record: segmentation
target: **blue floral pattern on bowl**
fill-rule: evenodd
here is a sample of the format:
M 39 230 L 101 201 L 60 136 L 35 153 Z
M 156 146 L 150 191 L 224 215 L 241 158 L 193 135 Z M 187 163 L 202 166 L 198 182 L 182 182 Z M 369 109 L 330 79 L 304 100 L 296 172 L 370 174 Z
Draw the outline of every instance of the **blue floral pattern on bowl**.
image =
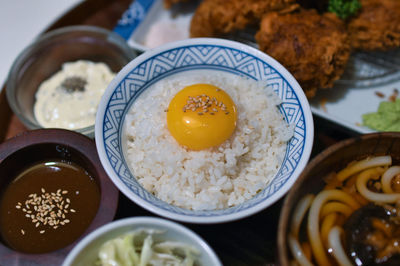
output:
M 268 56 L 250 47 L 230 41 L 213 39 L 191 39 L 168 45 L 144 54 L 126 66 L 108 88 L 108 94 L 103 97 L 102 102 L 104 109 L 100 108 L 96 122 L 96 140 L 102 163 L 108 173 L 122 192 L 138 204 L 157 214 L 182 221 L 206 223 L 232 220 L 247 216 L 261 210 L 270 205 L 284 195 L 296 179 L 308 160 L 311 150 L 313 138 L 313 125 L 310 108 L 300 87 L 290 74 L 278 63 Z M 122 142 L 122 126 L 124 122 L 124 118 L 132 103 L 140 93 L 159 80 L 171 75 L 185 71 L 194 71 L 203 69 L 210 69 L 227 72 L 251 78 L 257 80 L 267 80 L 267 86 L 272 88 L 282 100 L 280 110 L 287 122 L 295 125 L 294 135 L 288 144 L 283 163 L 276 175 L 266 188 L 251 199 L 239 205 L 227 209 L 208 211 L 194 211 L 171 205 L 157 198 L 142 187 L 131 173 L 123 155 Z
M 155 0 L 134 0 L 127 10 L 123 13 L 117 24 L 113 30 L 113 31 L 117 33 L 127 41 L 131 35 L 148 14 L 149 11 L 155 2 Z

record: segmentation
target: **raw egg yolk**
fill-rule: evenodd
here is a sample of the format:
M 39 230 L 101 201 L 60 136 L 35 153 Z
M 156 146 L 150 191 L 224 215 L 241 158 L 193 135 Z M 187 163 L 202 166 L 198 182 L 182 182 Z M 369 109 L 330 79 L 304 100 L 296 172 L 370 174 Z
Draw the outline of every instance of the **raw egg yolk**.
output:
M 167 122 L 168 128 L 171 134 L 176 140 L 180 144 L 192 150 L 200 150 L 220 145 L 229 138 L 235 130 L 237 117 L 235 104 L 229 95 L 221 89 L 215 86 L 208 84 L 195 84 L 186 87 L 179 91 L 170 102 L 167 112 Z

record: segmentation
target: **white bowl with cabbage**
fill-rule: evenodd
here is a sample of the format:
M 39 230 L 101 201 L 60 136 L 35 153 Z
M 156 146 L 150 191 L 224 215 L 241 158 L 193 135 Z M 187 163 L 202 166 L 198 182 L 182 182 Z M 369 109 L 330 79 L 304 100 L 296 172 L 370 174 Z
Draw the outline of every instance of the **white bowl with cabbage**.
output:
M 115 221 L 99 228 L 87 236 L 75 246 L 63 262 L 63 266 L 96 265 L 161 265 L 193 265 L 197 266 L 204 265 L 222 265 L 218 257 L 208 244 L 199 236 L 189 229 L 179 224 L 165 219 L 150 217 L 135 217 L 133 218 L 127 218 Z

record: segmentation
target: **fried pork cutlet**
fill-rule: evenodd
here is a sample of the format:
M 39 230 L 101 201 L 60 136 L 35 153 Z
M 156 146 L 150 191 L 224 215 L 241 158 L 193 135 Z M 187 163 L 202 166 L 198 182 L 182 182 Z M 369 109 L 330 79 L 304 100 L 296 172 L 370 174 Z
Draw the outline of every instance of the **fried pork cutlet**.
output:
M 386 50 L 397 47 L 400 47 L 400 0 L 361 0 L 361 4 L 362 6 L 359 12 L 354 18 L 350 19 L 347 26 L 352 47 L 359 50 Z
M 327 88 L 332 87 L 335 80 L 339 79 L 343 72 L 350 54 L 350 48 L 348 36 L 343 22 L 332 13 L 318 14 L 316 10 L 312 9 L 309 10 L 301 9 L 295 12 L 284 14 L 280 14 L 277 12 L 271 12 L 265 15 L 261 23 L 260 29 L 255 36 L 260 49 L 274 58 L 287 68 L 300 84 L 305 92 L 308 98 L 313 97 L 319 88 Z
M 191 37 L 215 37 L 243 29 L 249 25 L 258 24 L 265 12 L 289 9 L 296 5 L 294 0 L 204 0 L 196 10 L 191 22 L 190 33 Z

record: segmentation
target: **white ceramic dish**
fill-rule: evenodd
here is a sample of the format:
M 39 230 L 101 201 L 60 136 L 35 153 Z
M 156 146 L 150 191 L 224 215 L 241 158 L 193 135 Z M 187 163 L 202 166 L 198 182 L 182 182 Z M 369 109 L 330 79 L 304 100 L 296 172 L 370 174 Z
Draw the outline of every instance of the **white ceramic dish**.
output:
M 389 101 L 389 98 L 396 93 L 395 90 L 400 90 L 400 49 L 384 52 L 360 52 L 353 54 L 349 61 L 345 72 L 341 79 L 337 82 L 333 88 L 325 90 L 319 90 L 315 98 L 310 100 L 311 109 L 314 114 L 341 125 L 356 132 L 364 134 L 374 132 L 375 130 L 363 126 L 362 115 L 368 113 L 377 111 L 380 103 L 383 101 Z
M 362 114 L 370 112 L 376 112 L 381 101 L 386 100 L 393 92 L 393 88 L 400 89 L 400 49 L 387 52 L 365 52 L 353 54 L 344 75 L 334 88 L 326 91 L 319 91 L 316 98 L 310 100 L 312 113 L 359 133 L 366 133 L 376 131 L 362 126 Z M 140 51 L 145 51 L 151 48 L 145 44 L 147 35 L 151 29 L 162 21 L 169 23 L 175 24 L 182 32 L 179 36 L 175 35 L 174 39 L 181 39 L 189 36 L 190 21 L 197 4 L 196 0 L 189 8 L 183 12 L 163 8 L 162 0 L 136 0 L 125 13 L 114 30 L 125 38 L 130 46 Z M 247 35 L 239 40 L 254 47 L 258 47 L 251 35 Z M 386 99 L 377 97 L 375 91 L 379 91 L 387 96 Z M 320 103 L 328 100 L 324 106 Z
M 368 113 L 377 111 L 380 103 L 383 101 L 388 101 L 390 96 L 394 94 L 395 89 L 400 90 L 400 77 L 399 80 L 390 82 L 386 84 L 379 84 L 366 87 L 342 86 L 336 86 L 328 90 L 322 90 L 318 92 L 316 97 L 310 100 L 310 103 L 313 114 L 324 118 L 361 134 L 376 132 L 376 130 L 371 129 L 362 125 L 362 115 Z M 377 92 L 378 92 L 384 95 L 383 97 L 378 97 Z
M 80 266 L 93 265 L 97 258 L 99 249 L 106 241 L 139 228 L 155 229 L 165 231 L 162 235 L 156 237 L 158 241 L 165 241 L 167 240 L 183 242 L 193 246 L 200 251 L 200 255 L 198 259 L 199 265 L 209 265 L 218 266 L 222 265 L 218 257 L 208 244 L 199 236 L 195 233 L 187 228 L 177 223 L 163 219 L 151 217 L 136 217 L 132 218 L 127 218 L 115 221 L 99 228 L 87 236 L 75 246 L 63 262 L 62 266 Z

